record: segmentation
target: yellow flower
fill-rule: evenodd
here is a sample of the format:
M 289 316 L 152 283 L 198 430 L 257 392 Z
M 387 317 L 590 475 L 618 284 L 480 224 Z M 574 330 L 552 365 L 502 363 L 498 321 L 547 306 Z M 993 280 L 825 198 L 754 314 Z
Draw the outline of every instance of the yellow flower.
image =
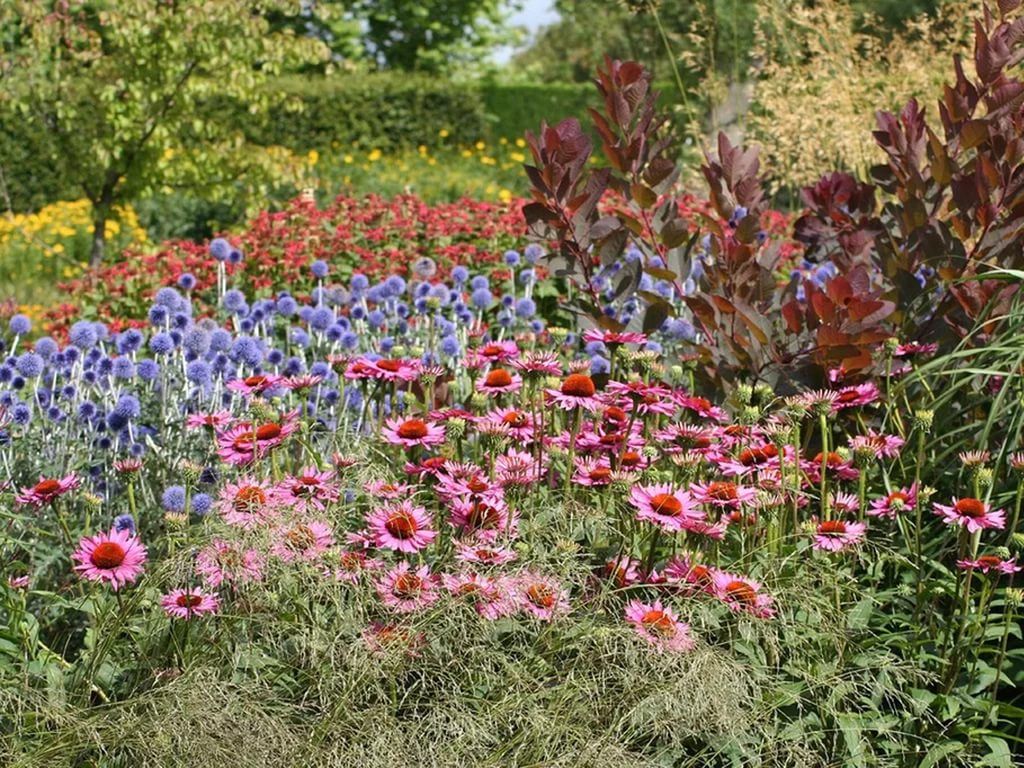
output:
M 343 158 L 344 163 L 349 164 L 353 163 L 354 159 L 352 155 L 350 154 L 346 154 Z
M 483 141 L 477 141 L 474 145 L 476 149 L 481 151 L 485 149 L 486 145 Z
M 382 153 L 380 149 L 374 148 L 369 154 L 367 159 L 371 162 L 375 162 L 382 157 Z
M 520 137 L 515 140 L 515 145 L 520 148 L 524 148 L 526 145 L 526 143 L 524 139 Z
M 315 166 L 319 159 L 319 154 L 317 150 L 313 149 L 308 152 L 307 157 L 307 161 L 310 166 Z
M 525 154 L 518 152 L 511 152 L 509 155 L 510 159 L 516 163 L 520 163 L 525 162 L 526 159 Z
M 449 135 L 449 130 L 445 128 L 441 128 L 438 134 L 440 138 L 447 138 L 450 134 Z
M 508 203 L 512 198 L 512 194 L 510 190 L 503 188 L 498 192 L 498 197 L 500 201 L 504 203 Z

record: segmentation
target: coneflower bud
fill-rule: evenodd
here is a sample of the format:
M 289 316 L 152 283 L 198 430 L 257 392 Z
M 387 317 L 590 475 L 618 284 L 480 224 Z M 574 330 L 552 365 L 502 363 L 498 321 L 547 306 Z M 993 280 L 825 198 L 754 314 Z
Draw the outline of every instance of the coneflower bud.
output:
M 900 345 L 899 339 L 894 337 L 889 337 L 884 341 L 883 347 L 886 354 L 890 356 L 894 354 Z
M 991 468 L 983 467 L 976 467 L 972 469 L 972 476 L 981 488 L 987 488 L 992 486 L 994 479 L 994 474 Z
M 1011 469 L 1024 474 L 1024 452 L 1016 452 L 1010 456 L 1009 462 Z
M 544 379 L 543 385 L 545 388 L 559 390 L 561 386 L 561 379 L 553 376 L 549 376 Z
M 564 343 L 569 333 L 568 329 L 557 327 L 548 328 L 548 333 L 555 342 L 560 344 Z
M 79 494 L 78 498 L 87 505 L 97 509 L 101 507 L 103 503 L 102 497 L 89 492 L 83 492 Z
M 188 515 L 184 513 L 165 512 L 164 519 L 169 528 L 185 529 L 188 524 Z
M 1024 533 L 1018 532 L 1014 532 L 1010 539 L 1010 543 L 1015 551 L 1019 552 L 1024 551 Z
M 911 584 L 903 583 L 897 586 L 897 593 L 900 597 L 907 598 L 913 596 L 915 592 L 915 588 Z
M 913 424 L 915 428 L 925 433 L 930 432 L 934 421 L 934 412 L 930 410 L 926 410 L 922 409 L 914 412 L 913 419 Z
M 682 366 L 676 364 L 669 367 L 669 378 L 670 382 L 677 384 L 683 381 L 685 376 L 685 372 Z
M 761 415 L 760 409 L 757 406 L 749 405 L 742 408 L 739 414 L 739 421 L 744 424 L 753 424 L 757 423 Z
M 657 447 L 652 445 L 645 445 L 642 449 L 642 453 L 644 457 L 650 459 L 656 459 L 659 455 L 659 451 Z
M 452 418 L 447 420 L 445 424 L 446 428 L 446 434 L 451 438 L 456 440 L 461 438 L 465 435 L 467 423 L 463 418 Z
M 737 385 L 734 391 L 735 398 L 738 403 L 742 405 L 749 405 L 753 399 L 754 390 L 752 386 L 746 383 L 742 383 Z
M 775 398 L 775 392 L 768 384 L 761 382 L 754 386 L 753 395 L 757 402 L 763 404 L 770 402 Z
M 182 476 L 188 484 L 193 485 L 197 483 L 203 471 L 203 467 L 195 462 L 184 460 L 179 466 Z
M 876 451 L 871 446 L 862 446 L 854 450 L 853 455 L 855 466 L 860 469 L 864 469 L 870 467 L 875 461 L 877 457 Z
M 475 392 L 470 396 L 469 403 L 470 407 L 475 410 L 483 410 L 488 405 L 488 396 L 479 392 Z
M 269 404 L 262 400 L 258 399 L 253 399 L 250 404 L 250 410 L 253 417 L 257 420 L 263 422 L 277 421 L 277 413 Z
M 1008 604 L 1014 607 L 1020 607 L 1023 602 L 1024 604 L 1024 590 L 1017 588 L 1013 588 L 1011 589 L 1007 589 L 1005 593 L 1005 598 Z
M 992 549 L 992 554 L 993 554 L 1003 560 L 1007 560 L 1011 557 L 1011 553 L 1009 548 L 1005 546 L 1000 546 Z
M 971 469 L 975 469 L 988 463 L 990 459 L 990 455 L 989 451 L 977 450 L 975 451 L 967 451 L 961 452 L 957 455 L 964 467 Z
M 396 344 L 392 349 L 390 354 L 396 358 L 402 358 L 407 356 L 408 349 L 404 345 Z

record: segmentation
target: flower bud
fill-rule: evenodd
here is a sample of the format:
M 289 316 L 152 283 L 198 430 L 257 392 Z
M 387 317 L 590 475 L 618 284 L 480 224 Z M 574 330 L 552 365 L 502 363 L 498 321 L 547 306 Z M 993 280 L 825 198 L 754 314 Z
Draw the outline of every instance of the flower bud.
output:
M 915 411 L 912 421 L 915 428 L 925 433 L 929 433 L 932 427 L 934 418 L 934 411 L 924 409 Z

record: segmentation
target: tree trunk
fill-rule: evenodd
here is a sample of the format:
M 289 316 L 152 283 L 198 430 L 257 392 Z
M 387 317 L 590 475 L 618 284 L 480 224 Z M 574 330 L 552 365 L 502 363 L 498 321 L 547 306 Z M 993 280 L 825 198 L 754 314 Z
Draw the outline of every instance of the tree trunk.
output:
M 99 266 L 103 260 L 105 252 L 106 226 L 111 210 L 109 204 L 105 203 L 93 203 L 93 232 L 90 259 L 90 267 L 95 268 Z

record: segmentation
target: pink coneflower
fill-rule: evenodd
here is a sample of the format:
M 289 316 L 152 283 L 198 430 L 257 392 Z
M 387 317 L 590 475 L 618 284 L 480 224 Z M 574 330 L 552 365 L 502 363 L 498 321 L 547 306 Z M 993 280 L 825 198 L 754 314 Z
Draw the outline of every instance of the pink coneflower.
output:
M 511 361 L 519 356 L 519 350 L 515 341 L 496 341 L 489 342 L 478 348 L 471 350 L 471 355 L 479 359 L 493 363 Z
M 482 543 L 463 542 L 456 540 L 454 543 L 456 551 L 456 559 L 461 562 L 485 565 L 500 565 L 515 561 L 518 556 L 516 552 L 510 549 L 490 546 Z
M 517 517 L 511 514 L 503 500 L 492 498 L 452 499 L 450 523 L 463 536 L 470 536 L 487 543 L 491 543 L 501 534 L 507 532 L 513 537 L 517 531 Z
M 830 520 L 821 522 L 817 525 L 813 539 L 813 548 L 833 552 L 838 552 L 857 545 L 863 540 L 866 532 L 866 525 L 863 523 L 839 520 Z
M 589 456 L 575 459 L 575 471 L 572 477 L 572 483 L 587 487 L 600 487 L 609 485 L 612 480 L 613 471 L 608 458 L 604 456 L 598 457 Z
M 405 473 L 410 475 L 415 476 L 422 480 L 432 476 L 437 476 L 445 467 L 449 460 L 441 455 L 421 459 L 418 463 L 407 462 L 404 468 Z
M 715 595 L 721 600 L 734 612 L 745 612 L 760 618 L 771 618 L 775 613 L 773 598 L 761 591 L 762 587 L 760 582 L 725 571 L 714 571 L 713 576 Z
M 672 424 L 655 432 L 655 438 L 662 443 L 662 449 L 665 453 L 672 454 L 687 452 L 712 453 L 715 449 L 715 436 L 713 431 L 708 427 L 692 425 Z
M 620 403 L 628 405 L 642 415 L 653 413 L 664 415 L 672 415 L 676 409 L 676 404 L 670 399 L 672 392 L 668 388 L 658 384 L 650 384 L 640 380 L 626 382 L 610 381 L 606 390 L 609 394 L 621 399 Z
M 14 590 L 24 590 L 28 588 L 30 584 L 30 576 L 26 574 L 21 575 L 9 575 L 7 581 L 9 587 Z
M 557 580 L 529 570 L 518 577 L 515 591 L 520 607 L 539 619 L 545 621 L 552 621 L 556 615 L 569 611 L 568 593 Z
M 689 593 L 702 592 L 710 594 L 715 593 L 715 585 L 714 576 L 716 572 L 714 568 L 696 562 L 688 556 L 677 557 L 671 559 L 664 569 L 664 575 L 668 583 L 678 586 L 682 586 L 684 590 Z
M 963 570 L 979 570 L 983 573 L 995 572 L 1001 574 L 1012 574 L 1021 571 L 1022 567 L 1017 564 L 1017 557 L 1005 560 L 995 555 L 982 555 L 973 560 L 957 560 L 957 567 Z
M 60 478 L 46 478 L 41 476 L 38 482 L 33 486 L 22 489 L 16 493 L 15 500 L 18 504 L 38 508 L 54 501 L 61 496 L 77 488 L 80 483 L 78 476 L 73 473 Z
M 190 429 L 207 429 L 215 431 L 220 429 L 231 422 L 234 418 L 230 411 L 224 410 L 210 413 L 199 413 L 189 414 L 186 418 L 186 427 Z
M 869 430 L 867 434 L 855 436 L 850 442 L 850 450 L 857 451 L 862 449 L 873 451 L 877 457 L 894 458 L 898 455 L 905 442 L 902 438 L 895 435 L 880 435 L 873 430 Z
M 833 411 L 839 411 L 848 408 L 862 406 L 875 402 L 880 399 L 881 395 L 880 391 L 874 382 L 865 382 L 865 383 L 841 389 L 833 404 Z
M 381 508 L 367 515 L 368 529 L 374 537 L 377 547 L 401 552 L 414 553 L 424 549 L 437 537 L 437 531 L 431 529 L 431 519 L 424 507 L 414 506 L 410 501 L 406 500 L 396 506 Z
M 494 395 L 518 392 L 522 386 L 522 378 L 517 374 L 512 374 L 506 368 L 494 367 L 485 376 L 477 381 L 476 386 L 477 391 L 485 394 Z
M 161 605 L 168 617 L 187 620 L 207 614 L 212 614 L 217 612 L 219 608 L 219 598 L 214 594 L 207 593 L 198 588 L 176 589 L 161 597 Z
M 860 504 L 858 496 L 849 493 L 841 492 L 835 492 L 831 498 L 831 508 L 838 512 L 850 514 L 857 512 Z
M 264 559 L 257 550 L 244 548 L 236 542 L 231 542 L 221 539 L 213 539 L 210 545 L 199 551 L 196 557 L 196 571 L 208 587 L 217 588 L 223 583 L 247 583 L 258 582 L 263 578 Z
M 502 408 L 489 413 L 488 418 L 502 423 L 508 428 L 508 434 L 519 442 L 527 442 L 533 440 L 534 426 L 532 416 L 527 412 L 514 408 Z
M 515 612 L 516 603 L 504 579 L 498 579 L 473 573 L 462 574 L 446 574 L 441 577 L 444 587 L 455 597 L 469 600 L 478 614 L 484 618 L 492 621 Z
M 743 505 L 753 502 L 757 494 L 756 488 L 748 486 L 741 486 L 729 481 L 716 481 L 705 484 L 695 483 L 690 486 L 689 492 L 693 499 L 699 503 L 711 505 L 719 508 L 738 509 Z
M 143 462 L 137 458 L 127 458 L 117 460 L 112 464 L 115 471 L 121 474 L 130 475 L 138 473 L 143 468 Z
M 693 525 L 704 521 L 704 514 L 694 505 L 693 500 L 686 491 L 681 491 L 668 484 L 647 486 L 638 486 L 633 488 L 630 495 L 630 502 L 637 510 L 637 520 L 652 522 L 667 532 L 675 532 L 688 529 Z
M 424 633 L 414 633 L 398 624 L 379 622 L 375 621 L 361 633 L 362 640 L 370 651 L 376 654 L 385 654 L 395 651 L 402 651 L 408 658 L 414 658 L 419 655 L 419 651 L 426 643 L 426 637 Z
M 742 477 L 762 469 L 776 469 L 779 465 L 779 450 L 773 443 L 765 443 L 760 445 L 745 448 L 736 457 L 724 457 L 717 460 L 719 468 L 726 475 Z
M 469 497 L 484 499 L 494 499 L 500 502 L 504 497 L 504 492 L 500 484 L 490 479 L 486 473 L 473 466 L 469 471 L 453 471 L 451 475 L 446 472 L 438 477 L 437 492 L 440 496 L 446 499 Z
M 580 373 L 573 373 L 564 379 L 559 389 L 544 389 L 548 403 L 552 404 L 561 409 L 569 411 L 579 408 L 592 412 L 598 410 L 600 402 L 596 397 L 596 387 L 590 376 Z
M 282 388 L 282 377 L 275 374 L 260 374 L 241 379 L 234 379 L 227 382 L 226 387 L 230 391 L 238 393 L 248 397 L 258 396 L 277 388 Z
M 285 415 L 281 421 L 271 421 L 259 424 L 242 423 L 217 435 L 218 454 L 224 462 L 237 466 L 244 466 L 259 458 L 266 456 L 270 451 L 283 443 L 298 428 L 297 419 L 297 411 Z
M 1005 513 L 1001 510 L 992 510 L 988 504 L 978 499 L 968 497 L 960 499 L 954 497 L 953 504 L 949 505 L 934 504 L 934 511 L 943 517 L 946 524 L 964 526 L 972 533 L 988 528 L 1001 529 L 1005 528 Z
M 386 442 L 408 448 L 419 446 L 431 446 L 443 443 L 445 438 L 445 430 L 444 426 L 428 422 L 418 418 L 408 418 L 394 417 L 387 420 L 381 434 Z
M 83 578 L 93 581 L 108 582 L 115 591 L 122 586 L 136 581 L 141 574 L 147 558 L 146 547 L 126 529 L 121 531 L 114 530 L 99 533 L 91 537 L 85 537 L 80 540 L 78 549 L 72 554 L 72 560 L 76 562 L 74 569 Z
M 852 461 L 835 452 L 830 451 L 826 456 L 819 452 L 810 463 L 810 468 L 813 468 L 812 481 L 817 483 L 823 465 L 829 476 L 844 480 L 855 480 L 859 475 L 859 470 L 853 466 Z
M 216 504 L 217 509 L 227 524 L 250 529 L 274 519 L 280 507 L 279 498 L 267 482 L 244 477 L 234 482 L 228 483 L 220 490 Z
M 495 473 L 498 481 L 502 487 L 519 486 L 527 486 L 539 482 L 545 471 L 547 457 L 543 457 L 539 464 L 533 456 L 524 451 L 510 450 L 507 454 L 497 457 L 495 464 Z
M 365 551 L 355 550 L 339 550 L 337 554 L 337 566 L 332 570 L 328 569 L 325 574 L 332 575 L 336 580 L 352 584 L 358 584 L 361 576 L 364 572 L 380 569 L 384 566 L 381 561 L 367 557 Z
M 278 528 L 274 536 L 274 542 L 271 547 L 270 552 L 285 562 L 300 560 L 315 561 L 334 544 L 333 530 L 326 522 L 315 520 L 306 522 L 300 522 Z
M 381 381 L 390 382 L 410 382 L 418 377 L 423 365 L 417 360 L 393 359 L 382 359 L 374 361 L 365 360 L 368 377 Z
M 334 474 L 329 471 L 321 471 L 315 467 L 306 467 L 297 475 L 288 477 L 276 487 L 276 491 L 283 501 L 302 513 L 313 510 L 322 512 L 328 504 L 337 501 L 340 496 L 340 488 L 334 480 Z
M 678 620 L 672 608 L 663 606 L 660 600 L 650 603 L 645 603 L 638 600 L 632 600 L 625 607 L 625 619 L 633 625 L 638 635 L 660 651 L 684 652 L 693 649 L 694 642 L 687 624 Z
M 636 344 L 644 344 L 647 340 L 647 335 L 639 332 L 617 332 L 609 330 L 599 329 L 588 329 L 583 334 L 583 341 L 588 343 L 593 342 L 599 342 L 609 345 Z
M 703 418 L 721 422 L 728 421 L 728 415 L 722 408 L 715 406 L 705 398 L 689 395 L 685 393 L 677 393 L 676 398 L 677 404 L 684 409 L 694 412 Z
M 413 494 L 414 490 L 413 486 L 402 483 L 395 483 L 387 481 L 376 480 L 368 482 L 364 485 L 364 489 L 369 496 L 387 500 L 407 498 Z
M 623 555 L 615 559 L 609 560 L 601 567 L 600 572 L 603 578 L 610 580 L 617 589 L 622 589 L 640 583 L 642 579 L 640 572 L 641 562 L 627 555 Z
M 546 352 L 531 352 L 516 360 L 511 360 L 511 365 L 521 371 L 529 377 L 554 376 L 561 374 L 562 370 L 561 366 L 556 355 Z
M 872 501 L 869 508 L 866 512 L 867 515 L 878 517 L 894 518 L 901 513 L 915 508 L 917 503 L 917 494 L 916 485 L 911 485 L 910 487 L 894 491 L 886 496 Z
M 408 562 L 403 561 L 394 566 L 376 583 L 376 590 L 385 605 L 400 613 L 407 613 L 421 609 L 435 602 L 438 597 L 436 590 L 436 578 L 432 576 L 428 566 L 422 566 L 414 571 Z
M 899 358 L 911 358 L 919 356 L 928 356 L 935 353 L 939 346 L 935 343 L 908 342 L 904 344 L 898 345 L 892 356 Z
M 287 389 L 291 391 L 300 393 L 308 391 L 318 386 L 324 381 L 324 376 L 316 375 L 305 374 L 305 375 L 287 377 L 282 380 L 281 384 Z

